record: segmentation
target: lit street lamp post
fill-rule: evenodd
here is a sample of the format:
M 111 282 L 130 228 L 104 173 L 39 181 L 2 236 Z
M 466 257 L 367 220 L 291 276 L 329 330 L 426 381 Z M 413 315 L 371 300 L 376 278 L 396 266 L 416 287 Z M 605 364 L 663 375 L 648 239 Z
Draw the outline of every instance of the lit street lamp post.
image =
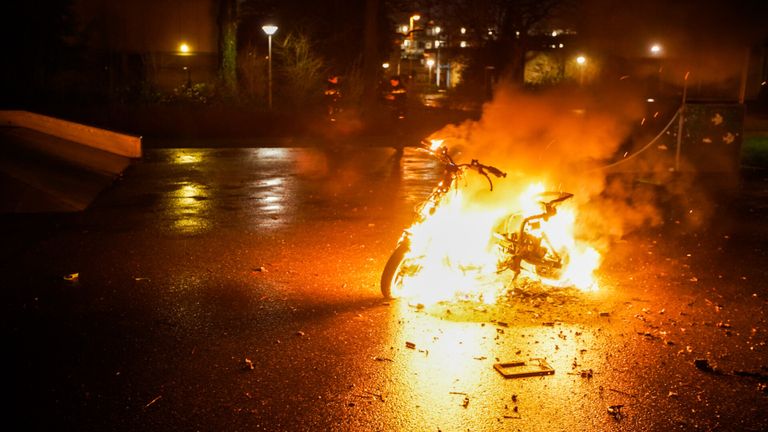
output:
M 432 77 L 432 67 L 434 66 L 435 62 L 433 59 L 428 59 L 426 63 L 427 63 L 428 69 L 428 83 L 432 84 L 431 83 Z
M 190 46 L 186 42 L 182 42 L 178 48 L 178 54 L 181 56 L 191 56 L 192 54 Z M 187 79 L 186 85 L 188 89 L 192 87 L 191 74 L 191 65 L 189 61 L 186 61 L 187 65 L 183 66 L 182 70 L 186 71 Z
M 649 49 L 650 55 L 657 59 L 656 64 L 657 69 L 658 91 L 660 98 L 663 88 L 663 76 L 662 78 L 663 69 L 662 58 L 663 50 L 660 44 L 654 43 Z
M 272 53 L 272 41 L 272 35 L 277 31 L 278 27 L 274 25 L 266 25 L 261 28 L 268 36 L 268 106 L 271 111 L 272 107 Z
M 409 50 L 410 52 L 408 56 L 409 58 L 409 79 L 411 79 L 413 75 L 413 57 L 416 51 L 414 33 L 414 22 L 420 20 L 420 15 L 416 14 L 410 16 L 409 21 Z
M 584 68 L 586 64 L 586 57 L 582 55 L 581 55 L 576 58 L 576 59 L 579 69 L 579 86 L 583 86 L 584 76 Z

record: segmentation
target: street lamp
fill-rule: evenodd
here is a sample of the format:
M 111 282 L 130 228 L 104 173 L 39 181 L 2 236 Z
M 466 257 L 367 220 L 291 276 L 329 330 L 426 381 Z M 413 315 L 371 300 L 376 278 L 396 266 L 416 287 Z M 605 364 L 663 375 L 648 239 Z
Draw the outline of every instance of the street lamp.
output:
M 662 58 L 663 50 L 662 45 L 655 43 L 650 46 L 649 51 L 651 56 L 656 58 L 658 89 L 659 94 L 661 94 L 663 87 L 663 80 L 662 76 L 663 70 Z
M 436 62 L 431 58 L 426 61 L 428 68 L 429 73 L 428 74 L 428 83 L 431 83 L 432 75 L 432 68 Z
M 585 56 L 581 55 L 576 58 L 576 59 L 579 69 L 579 86 L 583 86 L 584 74 L 584 70 L 587 60 Z
M 271 111 L 272 107 L 272 47 L 272 36 L 278 29 L 278 27 L 274 25 L 265 25 L 261 28 L 268 36 L 268 106 Z
M 178 47 L 178 55 L 183 56 L 191 56 L 192 52 L 191 47 L 185 42 L 181 42 Z M 192 84 L 191 77 L 191 66 L 190 61 L 186 61 L 183 63 L 187 63 L 182 69 L 186 72 L 187 78 L 187 88 L 191 88 Z
M 414 31 L 415 21 L 417 21 L 421 18 L 419 14 L 414 14 L 409 17 L 409 32 L 408 37 L 410 41 L 409 46 L 409 51 L 408 55 L 409 59 L 409 79 L 412 78 L 413 72 L 413 57 L 416 51 L 414 35 Z

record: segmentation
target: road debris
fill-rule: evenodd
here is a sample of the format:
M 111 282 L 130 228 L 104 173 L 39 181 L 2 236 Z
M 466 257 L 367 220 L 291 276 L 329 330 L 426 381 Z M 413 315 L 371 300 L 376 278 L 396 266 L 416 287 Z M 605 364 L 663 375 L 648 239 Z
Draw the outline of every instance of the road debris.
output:
M 154 404 L 162 398 L 162 395 L 159 395 L 153 399 L 143 407 L 146 409 L 150 407 L 150 406 Z
M 581 377 L 582 378 L 590 379 L 593 378 L 594 373 L 592 369 L 584 369 L 578 372 L 572 372 L 567 374 L 572 375 L 576 375 Z
M 295 335 L 299 337 L 303 337 L 307 334 L 305 332 L 301 331 L 297 331 L 296 330 Z
M 374 355 L 373 360 L 381 362 L 387 361 L 391 362 L 393 362 L 395 361 L 389 358 L 382 357 L 376 356 L 375 356 Z
M 267 271 L 266 267 L 262 266 L 257 267 L 252 269 L 255 273 L 256 272 L 266 273 Z
M 607 410 L 608 414 L 612 416 L 615 420 L 620 421 L 623 417 L 622 409 L 625 405 L 610 405 Z
M 412 342 L 408 341 L 406 341 L 405 344 L 406 348 L 413 349 L 417 348 L 416 347 L 416 344 Z
M 722 372 L 715 367 L 706 359 L 694 359 L 694 366 L 698 369 L 704 372 L 715 374 L 719 374 Z
M 493 367 L 505 378 L 517 378 L 552 375 L 556 371 L 542 358 L 534 358 L 529 361 L 516 361 L 495 363 Z
M 244 358 L 243 365 L 243 369 L 246 370 L 254 370 L 255 367 L 253 361 L 247 358 Z
M 463 400 L 462 405 L 465 408 L 467 408 L 469 404 L 470 401 L 468 396 L 465 396 Z
M 79 280 L 79 273 L 73 273 L 63 276 L 63 279 L 70 282 L 78 282 Z

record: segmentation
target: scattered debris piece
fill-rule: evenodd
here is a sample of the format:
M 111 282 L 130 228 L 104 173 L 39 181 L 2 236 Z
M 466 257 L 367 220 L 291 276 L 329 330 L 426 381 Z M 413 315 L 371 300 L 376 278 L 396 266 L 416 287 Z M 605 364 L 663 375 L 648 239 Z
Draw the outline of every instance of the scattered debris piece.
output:
M 517 394 L 513 394 L 511 397 L 512 401 L 516 403 L 518 399 L 518 398 Z
M 594 373 L 592 369 L 584 369 L 580 371 L 573 373 L 568 373 L 572 375 L 577 375 L 583 378 L 589 379 L 593 378 Z
M 73 273 L 63 276 L 63 279 L 70 282 L 75 282 L 79 281 L 79 273 Z
M 601 317 L 608 317 L 610 316 L 610 312 L 604 311 L 605 312 L 600 312 L 599 315 Z
M 253 269 L 254 272 L 262 272 L 266 273 L 267 271 L 266 267 L 262 266 L 258 267 Z
M 607 410 L 608 414 L 612 416 L 614 419 L 618 421 L 622 419 L 623 417 L 622 409 L 625 405 L 610 405 Z
M 373 360 L 381 362 L 387 361 L 392 362 L 394 362 L 395 361 L 389 358 L 375 356 L 374 355 Z
M 468 396 L 465 396 L 463 400 L 462 405 L 465 408 L 467 408 L 469 404 L 470 401 Z
M 707 359 L 695 359 L 694 362 L 694 366 L 698 369 L 705 372 L 710 373 L 717 374 L 721 372 L 717 369 L 718 368 L 713 367 Z
M 162 398 L 162 395 L 159 395 L 153 399 L 143 407 L 146 409 L 158 401 Z
M 243 368 L 245 370 L 254 370 L 255 367 L 251 359 L 245 358 L 243 362 L 244 363 Z
M 553 322 L 543 322 L 542 325 L 545 326 L 552 327 L 556 324 Z
M 473 357 L 473 359 L 478 360 L 485 360 L 488 358 L 485 356 L 479 356 L 477 357 Z
M 494 368 L 505 378 L 520 378 L 527 377 L 551 375 L 555 373 L 555 370 L 542 358 L 533 358 L 529 362 L 523 361 L 516 361 L 500 363 L 495 363 Z
M 134 280 L 137 281 L 149 281 L 152 279 L 145 277 L 134 277 Z
M 721 321 L 722 322 L 718 322 L 716 325 L 717 328 L 726 329 L 731 329 L 732 327 L 730 323 L 725 323 Z
M 673 391 L 669 391 L 668 393 L 668 397 L 675 397 L 675 398 L 679 396 L 679 394 L 678 393 Z
M 306 334 L 305 332 L 301 331 L 296 331 L 295 334 L 296 336 L 301 337 L 305 336 Z
M 515 415 L 504 415 L 503 418 L 508 419 L 522 419 L 521 415 L 519 414 Z
M 458 395 L 465 395 L 466 397 L 467 393 L 466 392 L 450 391 L 449 394 Z
M 405 344 L 406 348 L 413 349 L 417 348 L 416 347 L 416 344 L 412 342 L 408 341 L 406 341 Z
M 497 325 L 501 326 L 502 327 L 509 327 L 509 324 L 506 322 L 501 321 L 497 321 Z

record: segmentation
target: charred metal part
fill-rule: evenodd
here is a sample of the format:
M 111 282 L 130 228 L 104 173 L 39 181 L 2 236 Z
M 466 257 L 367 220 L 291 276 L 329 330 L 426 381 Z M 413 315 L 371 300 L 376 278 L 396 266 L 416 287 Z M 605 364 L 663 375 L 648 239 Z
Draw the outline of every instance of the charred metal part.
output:
M 500 363 L 495 363 L 494 368 L 505 378 L 517 378 L 552 375 L 556 371 L 547 363 L 545 359 L 539 358 L 528 361 L 516 361 Z

